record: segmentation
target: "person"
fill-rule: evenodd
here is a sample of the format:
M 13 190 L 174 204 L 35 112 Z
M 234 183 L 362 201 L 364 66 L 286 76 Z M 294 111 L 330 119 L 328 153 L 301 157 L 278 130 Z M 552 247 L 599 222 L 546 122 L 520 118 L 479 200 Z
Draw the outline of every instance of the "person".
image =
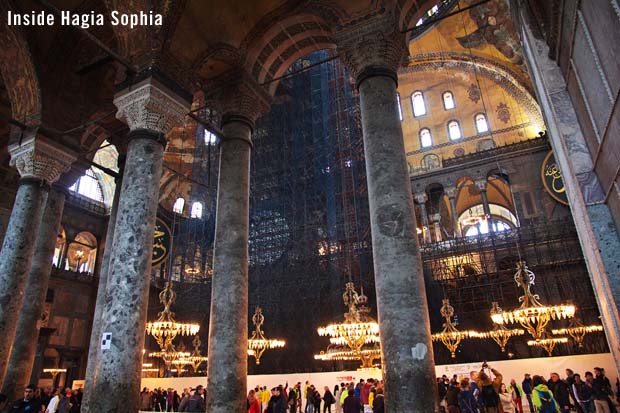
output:
M 376 394 L 373 400 L 372 407 L 372 412 L 375 413 L 385 413 L 385 407 L 383 391 L 381 388 L 375 390 Z
M 256 399 L 256 394 L 255 390 L 251 389 L 248 394 L 247 399 L 248 413 L 261 413 L 260 406 L 260 404 L 257 398 Z
M 334 388 L 333 395 L 335 403 L 335 413 L 341 413 L 340 394 L 340 389 L 338 384 L 336 384 Z
M 559 374 L 554 372 L 551 375 L 550 379 L 547 384 L 547 386 L 553 394 L 556 401 L 558 402 L 560 411 L 563 413 L 568 413 L 571 411 L 570 392 L 568 385 L 562 380 L 560 378 Z
M 32 383 L 26 387 L 24 391 L 24 395 L 23 399 L 19 399 L 13 403 L 9 413 L 21 413 L 42 412 L 41 403 L 39 399 L 34 397 L 36 388 Z
M 201 412 L 206 410 L 205 402 L 203 397 L 204 389 L 202 385 L 198 385 L 195 390 L 194 394 L 190 398 L 187 405 L 187 412 Z
M 181 400 L 179 404 L 178 411 L 181 412 L 185 412 L 190 398 L 191 393 L 189 388 L 185 388 L 182 395 Z
M 447 409 L 448 413 L 459 413 L 460 408 L 458 398 L 460 392 L 460 388 L 457 383 L 451 381 L 446 393 L 446 399 Z
M 145 411 L 150 410 L 151 406 L 151 400 L 149 392 L 149 389 L 145 386 L 140 394 L 140 409 Z
M 459 406 L 462 413 L 478 413 L 477 402 L 474 396 L 473 386 L 471 384 L 468 379 L 465 378 L 461 380 L 460 385 L 461 390 L 458 396 Z
M 71 389 L 68 388 L 63 391 L 61 389 L 59 392 L 59 400 L 57 412 L 60 413 L 70 413 L 70 405 Z
M 515 379 L 511 379 L 510 384 L 510 389 L 512 393 L 514 398 L 513 401 L 515 402 L 516 408 L 518 411 L 518 413 L 524 413 L 523 410 L 523 406 L 522 402 L 523 392 L 522 388 L 517 384 Z
M 528 402 L 530 413 L 535 413 L 534 411 L 534 407 L 532 401 L 532 389 L 533 391 L 532 380 L 530 374 L 526 373 L 525 372 L 524 379 L 522 382 L 522 388 Z
M 348 394 L 343 404 L 343 413 L 359 413 L 362 408 L 361 402 L 356 396 L 354 387 L 351 385 L 348 389 L 347 394 Z
M 321 396 L 318 390 L 319 389 L 314 388 L 313 396 L 314 406 L 314 413 L 320 413 L 321 400 L 322 400 Z
M 52 397 L 53 390 L 53 386 L 46 386 L 40 398 L 43 408 L 47 408 L 48 405 Z
M 266 412 L 269 413 L 286 413 L 286 403 L 283 397 L 280 393 L 280 388 L 274 387 L 271 391 L 272 396 L 269 401 Z
M 501 406 L 503 413 L 516 413 L 514 398 L 512 392 L 508 388 L 505 383 L 501 383 L 499 393 L 498 393 Z
M 263 390 L 261 398 L 261 403 L 262 403 L 261 407 L 261 411 L 265 411 L 265 409 L 267 409 L 268 404 L 272 395 L 270 391 L 269 390 L 268 391 L 266 386 L 263 386 Z
M 374 384 L 374 380 L 370 377 L 366 382 L 362 384 L 360 391 L 360 400 L 363 406 L 364 412 L 365 413 L 369 413 L 372 411 L 369 404 L 369 395 L 372 388 Z
M 52 393 L 50 401 L 45 411 L 45 413 L 56 413 L 58 409 L 58 405 L 60 400 L 60 398 L 59 394 L 60 390 L 59 388 L 55 388 Z
M 536 375 L 532 379 L 533 390 L 532 393 L 532 402 L 536 413 L 560 413 L 559 406 L 552 392 L 547 386 L 543 377 Z
M 341 383 L 341 387 L 342 391 L 340 395 L 340 403 L 341 407 L 343 407 L 345 399 L 348 397 L 348 388 L 347 386 L 346 388 L 344 383 Z
M 335 399 L 334 395 L 330 391 L 328 386 L 324 386 L 324 393 L 323 398 L 324 404 L 323 413 L 327 412 L 331 413 L 331 405 L 335 403 Z
M 597 367 L 594 368 L 595 374 L 592 385 L 595 408 L 597 413 L 612 413 L 611 404 L 610 396 L 613 395 L 609 379 L 605 376 L 603 368 Z
M 586 381 L 581 380 L 581 376 L 578 374 L 573 374 L 573 380 L 572 391 L 574 395 L 576 403 L 580 406 L 581 413 L 595 413 L 595 408 L 594 403 L 592 395 L 592 386 L 593 374 L 590 372 L 586 372 Z M 590 379 L 588 382 L 588 375 Z
M 301 403 L 301 382 L 298 382 L 295 386 L 294 385 L 289 393 L 289 402 L 288 404 L 290 408 L 291 413 L 296 413 L 298 405 L 299 407 Z M 291 403 L 291 399 L 293 399 L 293 403 Z
M 499 371 L 489 367 L 485 361 L 478 375 L 477 383 L 480 390 L 479 399 L 479 405 L 482 405 L 481 411 L 485 413 L 497 413 L 499 410 L 499 405 L 500 403 L 498 394 L 500 385 L 502 382 L 503 376 Z M 485 371 L 486 368 L 490 368 L 491 372 L 496 376 L 493 380 Z

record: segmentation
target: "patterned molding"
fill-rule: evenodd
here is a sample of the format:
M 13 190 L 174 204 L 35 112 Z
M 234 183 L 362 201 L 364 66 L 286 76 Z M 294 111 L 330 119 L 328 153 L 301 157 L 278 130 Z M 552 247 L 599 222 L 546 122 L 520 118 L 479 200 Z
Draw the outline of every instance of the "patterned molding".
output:
M 117 118 L 125 122 L 131 131 L 139 129 L 146 129 L 166 135 L 175 127 L 183 124 L 184 116 L 190 111 L 190 104 L 155 79 L 151 77 L 119 93 L 114 97 L 114 103 L 118 109 Z
M 56 182 L 62 173 L 69 171 L 73 162 L 78 158 L 76 153 L 52 141 L 39 137 L 35 137 L 34 134 L 18 143 L 10 144 L 8 149 L 11 156 L 10 165 L 15 166 L 22 178 L 32 178 L 39 179 L 49 184 Z
M 585 37 L 589 48 L 591 52 L 599 75 L 605 88 L 606 92 L 612 106 L 614 102 L 614 96 L 610 86 L 603 70 L 596 48 L 595 48 L 588 28 L 582 13 L 578 9 L 577 13 L 580 24 L 584 32 Z

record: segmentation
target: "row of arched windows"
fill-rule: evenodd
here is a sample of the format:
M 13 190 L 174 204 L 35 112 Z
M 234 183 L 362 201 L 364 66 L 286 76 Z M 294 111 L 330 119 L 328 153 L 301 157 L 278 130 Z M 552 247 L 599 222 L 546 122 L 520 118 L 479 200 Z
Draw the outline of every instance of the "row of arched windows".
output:
M 448 135 L 451 141 L 455 141 L 460 139 L 463 137 L 460 125 L 457 120 L 450 120 L 447 124 Z M 485 113 L 479 113 L 474 116 L 475 127 L 478 133 L 484 133 L 489 130 L 488 123 Z M 419 134 L 420 143 L 422 148 L 430 148 L 433 144 L 433 140 L 431 132 L 429 128 L 423 127 L 425 128 L 420 129 Z
M 427 114 L 426 104 L 423 92 L 418 90 L 413 92 L 411 96 L 412 109 L 414 117 L 419 117 L 423 116 Z M 455 98 L 451 91 L 445 91 L 442 95 L 443 106 L 445 110 L 451 110 L 456 108 Z M 403 115 L 399 93 L 397 95 L 398 108 L 399 112 L 399 117 L 402 122 L 403 119 Z
M 201 202 L 196 201 L 192 204 L 190 212 L 190 218 L 201 218 L 202 216 L 203 206 Z M 185 202 L 184 198 L 179 197 L 181 198 L 177 198 L 173 206 L 173 212 L 178 214 L 182 214 L 184 210 Z

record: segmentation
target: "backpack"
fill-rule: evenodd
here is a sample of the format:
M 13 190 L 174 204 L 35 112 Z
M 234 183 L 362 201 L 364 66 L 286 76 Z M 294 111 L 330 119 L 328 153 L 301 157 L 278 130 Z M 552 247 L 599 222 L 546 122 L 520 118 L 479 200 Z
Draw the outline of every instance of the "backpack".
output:
M 538 413 L 557 413 L 556 403 L 554 399 L 549 392 L 545 392 L 537 390 L 541 404 L 541 405 L 538 409 Z
M 490 407 L 494 407 L 498 406 L 499 402 L 499 397 L 492 384 L 482 386 L 480 393 L 480 398 L 484 406 Z

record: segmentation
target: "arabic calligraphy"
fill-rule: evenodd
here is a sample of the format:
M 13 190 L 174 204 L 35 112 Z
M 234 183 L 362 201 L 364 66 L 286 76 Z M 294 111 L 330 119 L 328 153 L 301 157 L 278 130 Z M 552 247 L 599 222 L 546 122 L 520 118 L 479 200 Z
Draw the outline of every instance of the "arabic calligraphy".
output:
M 168 255 L 171 241 L 171 234 L 170 230 L 166 224 L 159 218 L 157 218 L 154 231 L 153 249 L 152 258 L 152 265 L 155 266 L 161 264 L 165 260 Z
M 565 186 L 563 180 L 561 170 L 554 157 L 553 151 L 550 151 L 546 156 L 542 164 L 541 171 L 541 175 L 544 187 L 551 197 L 552 197 L 557 201 L 565 205 L 568 205 L 568 199 Z

